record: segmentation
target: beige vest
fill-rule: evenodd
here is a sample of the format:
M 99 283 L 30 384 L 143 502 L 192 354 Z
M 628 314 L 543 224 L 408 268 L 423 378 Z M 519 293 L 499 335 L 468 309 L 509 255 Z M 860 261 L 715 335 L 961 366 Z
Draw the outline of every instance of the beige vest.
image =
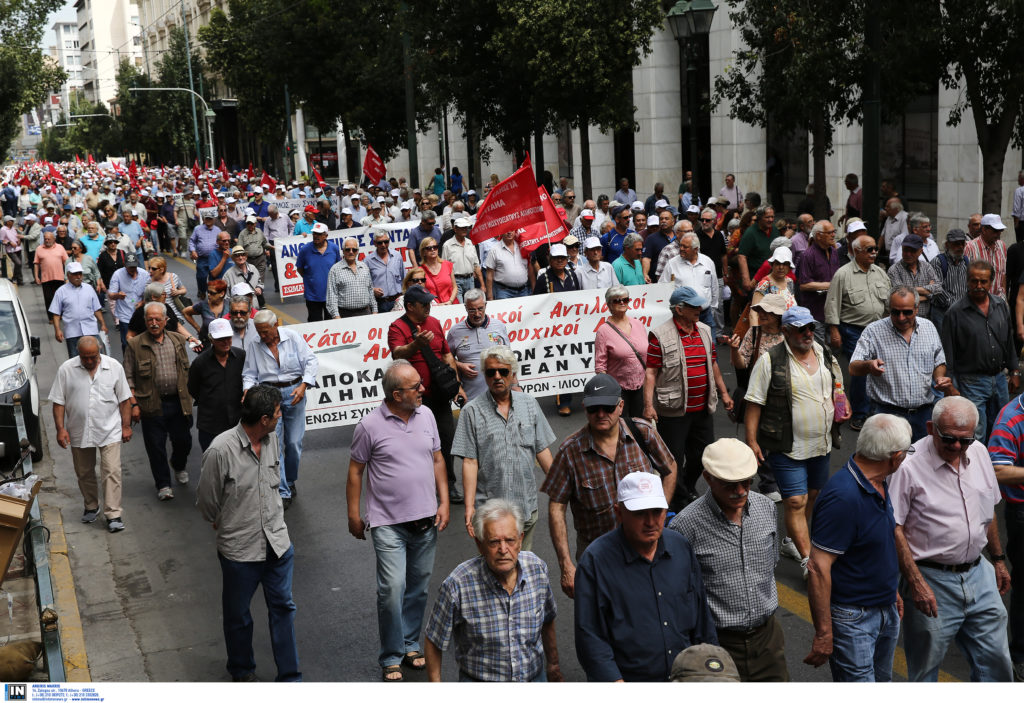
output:
M 654 391 L 654 405 L 658 416 L 675 417 L 685 415 L 687 406 L 688 386 L 685 355 L 681 346 L 679 332 L 672 318 L 651 332 L 659 342 L 662 352 L 662 366 L 658 371 Z M 711 329 L 706 325 L 697 321 L 696 326 L 705 348 L 708 379 L 708 398 L 707 407 L 709 414 L 713 414 L 717 406 L 717 391 L 713 374 Z

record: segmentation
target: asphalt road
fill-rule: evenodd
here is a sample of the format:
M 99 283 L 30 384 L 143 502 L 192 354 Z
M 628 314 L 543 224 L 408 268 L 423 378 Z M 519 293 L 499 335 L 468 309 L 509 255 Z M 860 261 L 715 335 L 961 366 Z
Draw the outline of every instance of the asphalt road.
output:
M 175 501 L 158 502 L 139 430 L 123 451 L 123 502 L 126 531 L 110 536 L 102 520 L 87 526 L 79 522 L 82 508 L 69 453 L 56 445 L 49 402 L 40 411 L 46 425 L 47 456 L 37 470 L 44 475 L 52 471 L 56 480 L 45 492 L 44 501 L 61 509 L 92 677 L 104 681 L 228 681 L 221 625 L 220 576 L 213 531 L 194 507 L 194 490 L 202 458 L 196 440 L 189 461 L 191 486 L 175 486 Z M 345 484 L 352 427 L 308 431 L 306 435 L 297 500 L 285 516 L 296 553 L 293 590 L 297 609 L 296 627 L 302 673 L 307 681 L 378 681 L 374 559 L 370 543 L 352 538 L 347 531 Z M 794 681 L 830 681 L 827 666 L 816 670 L 802 663 L 813 639 L 804 585 L 797 562 L 783 557 L 777 570 L 781 606 L 778 614 L 784 627 L 790 675 Z M 535 551 L 550 565 L 558 609 L 557 632 L 563 673 L 568 681 L 585 681 L 574 650 L 572 603 L 557 587 L 558 570 L 548 533 L 546 508 L 542 507 L 534 543 Z M 65 345 L 56 343 L 43 315 L 41 288 L 26 284 L 21 293 L 35 334 L 44 340 L 37 371 L 42 396 L 47 397 L 57 366 L 66 359 Z M 431 603 L 442 580 L 460 562 L 476 555 L 475 545 L 463 529 L 463 506 L 452 506 L 451 525 L 440 537 L 430 591 Z M 258 594 L 253 600 L 254 644 L 260 679 L 272 681 L 274 673 L 263 600 Z M 586 422 L 579 405 L 568 419 L 558 416 L 552 397 L 540 401 L 559 442 Z M 967 681 L 969 673 L 964 657 L 953 647 L 942 668 L 948 676 Z M 279 304 L 272 292 L 267 299 L 288 322 L 306 320 L 303 302 Z M 832 453 L 832 471 L 841 467 L 856 441 L 855 432 L 845 429 L 842 448 Z M 189 263 L 172 259 L 168 265 L 194 292 L 195 278 Z M 743 436 L 720 409 L 716 419 L 716 436 Z M 444 681 L 457 678 L 453 658 L 449 652 L 443 666 Z M 734 385 L 727 352 L 719 359 L 728 384 Z M 901 652 L 897 653 L 896 672 L 906 674 Z M 426 680 L 422 673 L 406 673 L 407 680 Z

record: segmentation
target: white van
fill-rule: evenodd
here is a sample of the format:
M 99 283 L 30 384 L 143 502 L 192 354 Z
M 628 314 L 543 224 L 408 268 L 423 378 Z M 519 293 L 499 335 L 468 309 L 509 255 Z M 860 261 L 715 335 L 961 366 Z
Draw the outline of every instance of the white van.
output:
M 15 287 L 9 280 L 0 278 L 0 470 L 9 470 L 19 459 L 19 437 L 12 407 L 14 395 L 20 395 L 29 440 L 33 448 L 32 459 L 38 462 L 43 457 L 39 416 L 40 395 L 35 372 L 35 357 L 39 356 L 41 347 L 39 337 L 32 337 L 28 321 Z

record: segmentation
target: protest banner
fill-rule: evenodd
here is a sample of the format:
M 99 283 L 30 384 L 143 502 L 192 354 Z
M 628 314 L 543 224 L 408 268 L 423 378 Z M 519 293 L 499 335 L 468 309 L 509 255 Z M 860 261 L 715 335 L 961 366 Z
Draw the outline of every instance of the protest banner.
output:
M 287 212 L 294 208 L 303 209 L 308 205 L 317 206 L 318 198 L 297 198 L 275 199 L 264 198 L 264 201 L 277 207 L 282 216 L 287 217 Z M 209 212 L 212 216 L 216 217 L 216 206 L 199 208 L 199 218 L 202 219 Z M 340 213 L 339 196 L 331 196 L 330 199 L 332 209 L 337 217 Z M 242 208 L 246 207 L 248 203 L 242 202 Z
M 528 156 L 520 168 L 492 189 L 484 200 L 476 214 L 476 221 L 470 236 L 473 243 L 477 244 L 508 231 L 527 227 L 545 221 L 544 208 L 537 191 L 537 185 Z
M 529 254 L 545 243 L 551 244 L 562 241 L 568 235 L 568 231 L 559 215 L 544 186 L 538 186 L 538 192 L 544 208 L 544 222 L 519 229 L 517 233 L 517 238 L 521 251 L 525 254 Z
M 505 323 L 520 365 L 518 379 L 523 391 L 537 397 L 581 391 L 594 372 L 594 334 L 608 315 L 603 290 L 585 290 L 488 302 L 487 314 Z M 392 361 L 387 341 L 389 325 L 401 315 L 394 312 L 288 326 L 305 340 L 318 359 L 317 387 L 306 391 L 306 429 L 313 430 L 354 424 L 383 401 L 381 382 L 385 370 Z M 666 283 L 629 287 L 631 299 L 629 315 L 651 329 L 671 318 L 668 301 L 674 287 Z M 434 306 L 431 314 L 438 319 L 446 335 L 453 325 L 465 319 L 465 309 L 463 305 Z

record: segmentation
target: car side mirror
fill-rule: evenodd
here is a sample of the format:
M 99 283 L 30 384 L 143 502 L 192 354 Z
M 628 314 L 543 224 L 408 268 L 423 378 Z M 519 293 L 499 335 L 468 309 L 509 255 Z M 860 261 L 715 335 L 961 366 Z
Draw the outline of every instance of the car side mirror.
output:
M 41 342 L 39 337 L 33 336 L 30 339 L 30 349 L 32 357 L 38 357 L 41 353 Z

